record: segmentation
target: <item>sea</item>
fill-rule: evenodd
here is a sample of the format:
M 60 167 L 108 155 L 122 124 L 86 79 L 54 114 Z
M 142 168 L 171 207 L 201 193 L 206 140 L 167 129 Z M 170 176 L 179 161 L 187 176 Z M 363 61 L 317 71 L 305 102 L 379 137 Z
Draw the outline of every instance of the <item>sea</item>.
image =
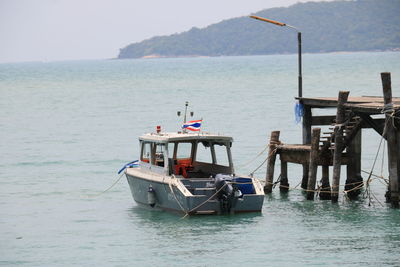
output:
M 193 119 L 203 119 L 202 131 L 224 134 L 234 137 L 232 150 L 236 174 L 251 174 L 264 182 L 266 171 L 267 146 L 271 131 L 280 130 L 282 143 L 301 143 L 301 123 L 296 123 L 295 109 L 297 90 L 297 55 L 267 55 L 257 56 L 178 58 L 11 63 L 0 63 L 0 265 L 7 266 L 307 266 L 400 266 L 400 212 L 385 202 L 386 182 L 369 173 L 387 178 L 387 144 L 371 129 L 362 130 L 362 166 L 364 179 L 372 178 L 368 191 L 364 191 L 357 200 L 349 201 L 341 191 L 337 205 L 323 200 L 308 201 L 300 188 L 302 172 L 299 166 L 289 163 L 290 192 L 281 195 L 277 186 L 266 198 L 261 213 L 188 217 L 138 206 L 133 200 L 125 177 L 116 174 L 124 164 L 139 158 L 138 136 L 148 132 L 154 132 L 159 124 L 163 131 L 179 131 L 184 119 L 176 113 L 185 109 L 185 101 L 189 102 L 188 111 L 194 111 Z M 393 95 L 400 96 L 400 52 L 360 52 L 349 53 L 303 54 L 303 97 L 336 97 L 341 90 L 350 91 L 350 96 L 382 96 L 381 72 L 391 72 Z M 335 110 L 315 110 L 315 114 L 335 114 Z M 279 176 L 279 160 L 276 161 L 275 179 Z M 342 168 L 341 184 L 345 183 L 345 169 Z

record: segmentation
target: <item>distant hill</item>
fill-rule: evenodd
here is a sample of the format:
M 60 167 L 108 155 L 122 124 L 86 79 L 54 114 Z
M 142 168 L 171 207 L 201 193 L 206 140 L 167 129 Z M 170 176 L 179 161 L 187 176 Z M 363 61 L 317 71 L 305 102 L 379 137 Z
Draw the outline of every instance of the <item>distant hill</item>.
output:
M 359 0 L 357 1 L 314 2 L 299 3 L 286 8 L 276 8 L 266 9 L 254 14 L 255 15 L 280 21 L 295 26 L 301 30 L 303 37 L 303 52 L 311 52 L 400 50 L 400 0 Z M 118 58 L 136 58 L 156 56 L 167 57 L 198 56 L 249 55 L 295 53 L 297 48 L 297 37 L 294 31 L 286 27 L 279 27 L 265 22 L 257 21 L 246 16 L 226 20 L 201 29 L 195 27 L 183 33 L 157 37 L 131 44 L 121 49 Z

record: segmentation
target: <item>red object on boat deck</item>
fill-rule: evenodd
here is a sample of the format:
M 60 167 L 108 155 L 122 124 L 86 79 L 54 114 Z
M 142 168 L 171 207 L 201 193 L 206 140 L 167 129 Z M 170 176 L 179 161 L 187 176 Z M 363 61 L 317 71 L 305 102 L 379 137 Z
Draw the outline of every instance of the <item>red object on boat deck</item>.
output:
M 188 177 L 187 171 L 189 171 L 193 169 L 192 164 L 191 166 L 192 159 L 190 158 L 186 158 L 188 159 L 180 159 L 178 160 L 176 165 L 175 166 L 175 174 L 177 175 L 181 175 L 185 178 L 189 178 Z

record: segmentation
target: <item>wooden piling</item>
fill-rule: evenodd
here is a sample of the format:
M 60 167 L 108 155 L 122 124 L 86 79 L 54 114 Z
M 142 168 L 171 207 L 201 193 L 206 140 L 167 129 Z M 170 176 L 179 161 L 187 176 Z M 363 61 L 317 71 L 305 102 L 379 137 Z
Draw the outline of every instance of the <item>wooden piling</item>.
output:
M 280 131 L 272 131 L 271 134 L 269 145 L 269 150 L 267 164 L 266 183 L 265 181 L 264 192 L 267 193 L 271 193 L 272 191 L 273 182 L 274 170 L 276 158 L 276 147 L 278 143 L 279 145 L 279 139 Z
M 399 208 L 399 174 L 400 168 L 399 151 L 399 147 L 398 132 L 400 131 L 395 129 L 394 123 L 395 123 L 391 116 L 392 116 L 393 108 L 392 98 L 391 81 L 390 73 L 381 73 L 382 84 L 383 88 L 384 104 L 385 122 L 384 137 L 386 137 L 388 149 L 389 180 L 389 199 L 393 207 Z
M 347 168 L 347 176 L 345 188 L 345 191 L 348 191 L 347 196 L 352 199 L 356 198 L 361 192 L 361 188 L 363 184 L 363 179 L 361 175 L 361 141 L 362 143 L 361 128 L 355 136 L 352 141 L 347 148 L 347 156 L 349 159 L 349 163 L 346 168 Z M 359 189 L 353 189 L 357 187 Z
M 327 165 L 323 165 L 322 168 L 321 188 L 321 192 L 319 194 L 320 199 L 323 200 L 330 200 L 331 198 L 331 189 L 329 179 L 329 166 Z
M 288 192 L 289 186 L 288 180 L 287 163 L 286 161 L 281 161 L 281 170 L 280 187 L 280 192 L 284 193 Z
M 302 138 L 303 144 L 310 144 L 311 142 L 311 137 L 312 117 L 312 113 L 311 108 L 310 106 L 304 105 L 304 112 L 302 124 Z M 307 189 L 308 178 L 309 172 L 309 165 L 307 164 L 303 164 L 303 174 L 302 179 L 301 188 L 306 189 Z
M 349 93 L 349 91 L 340 91 L 339 94 L 338 99 L 335 132 L 335 144 L 333 160 L 333 169 L 332 188 L 331 201 L 335 204 L 338 200 L 339 191 L 340 177 L 341 165 L 343 146 L 343 124 L 345 120 L 345 109 L 344 105 L 347 101 Z
M 340 91 L 338 97 L 321 97 L 311 98 L 301 97 L 297 98 L 304 106 L 304 114 L 302 120 L 302 144 L 275 144 L 279 142 L 279 131 L 276 137 L 271 136 L 269 157 L 266 178 L 265 193 L 272 192 L 275 159 L 276 161 L 276 154 L 280 154 L 281 166 L 281 191 L 287 189 L 285 185 L 288 181 L 288 174 L 287 163 L 301 164 L 303 173 L 301 187 L 308 190 L 307 199 L 315 199 L 316 176 L 318 165 L 322 166 L 321 190 L 319 193 L 320 199 L 331 199 L 332 203 L 338 202 L 341 170 L 342 165 L 346 165 L 347 176 L 345 187 L 346 195 L 351 198 L 356 197 L 360 193 L 363 183 L 361 172 L 362 134 L 362 129 L 371 128 L 386 138 L 388 146 L 389 182 L 387 200 L 395 207 L 400 207 L 400 131 L 399 108 L 400 97 L 391 97 L 390 73 L 382 73 L 383 90 L 385 107 L 384 106 L 385 119 L 374 117 L 382 113 L 382 98 L 374 96 L 349 97 L 349 91 Z M 334 122 L 334 132 L 329 128 L 321 138 L 324 144 L 320 147 L 312 142 L 312 127 L 318 127 L 332 124 Z M 317 108 L 323 109 L 337 108 L 336 115 L 313 116 L 312 111 Z M 331 185 L 329 177 L 330 166 L 333 166 Z
M 400 192 L 400 129 L 400 123 L 398 120 L 397 122 L 397 126 L 396 124 L 397 130 L 396 136 L 397 140 L 397 159 L 397 176 L 398 192 Z M 397 206 L 395 205 L 392 206 L 397 207 L 398 207 L 399 203 L 399 202 L 397 202 Z M 398 197 L 400 198 L 400 196 Z M 400 201 L 400 199 L 398 200 Z
M 314 128 L 312 131 L 311 147 L 310 154 L 309 167 L 309 171 L 307 187 L 307 199 L 309 200 L 313 200 L 314 198 L 314 192 L 315 188 L 318 165 L 317 163 L 319 155 L 319 145 L 321 128 Z

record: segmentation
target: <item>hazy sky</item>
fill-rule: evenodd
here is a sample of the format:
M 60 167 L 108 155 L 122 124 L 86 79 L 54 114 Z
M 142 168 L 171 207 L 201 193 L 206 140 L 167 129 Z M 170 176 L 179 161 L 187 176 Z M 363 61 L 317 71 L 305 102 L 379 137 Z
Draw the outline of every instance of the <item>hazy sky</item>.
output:
M 305 0 L 198 0 L 194 1 L 186 0 L 28 0 L 0 0 L 0 62 L 41 61 L 112 58 L 118 55 L 119 49 L 133 42 L 138 42 L 156 35 L 167 35 L 188 30 L 195 26 L 201 28 L 225 19 L 246 15 L 266 8 L 288 6 L 297 2 L 309 2 Z

